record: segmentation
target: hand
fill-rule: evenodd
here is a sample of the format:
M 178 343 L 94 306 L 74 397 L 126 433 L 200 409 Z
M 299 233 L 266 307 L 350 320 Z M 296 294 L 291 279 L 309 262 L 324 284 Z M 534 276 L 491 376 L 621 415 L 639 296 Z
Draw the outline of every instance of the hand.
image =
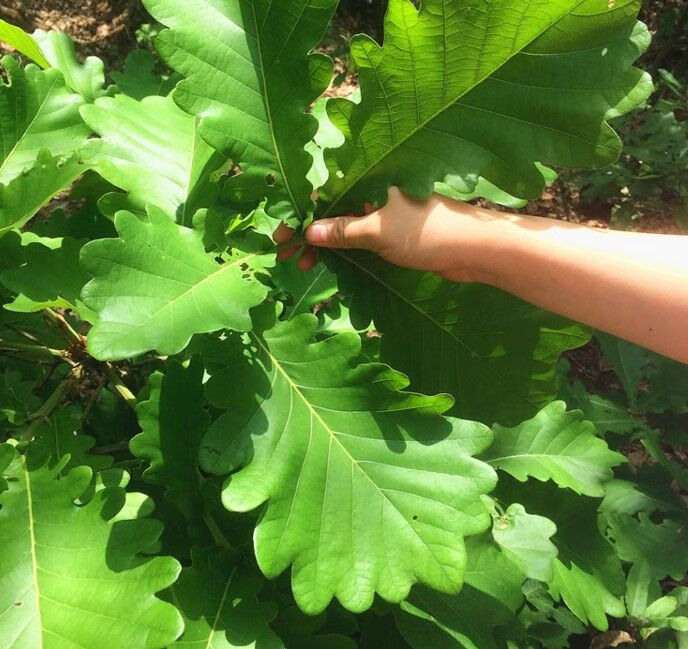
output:
M 395 187 L 389 191 L 389 201 L 385 206 L 362 217 L 346 216 L 317 221 L 306 230 L 305 236 L 309 244 L 297 263 L 301 270 L 309 270 L 317 262 L 313 247 L 336 249 L 364 249 L 374 252 L 390 263 L 407 268 L 433 272 L 451 281 L 485 281 L 484 275 L 489 275 L 489 268 L 481 268 L 487 263 L 484 245 L 489 245 L 493 234 L 487 224 L 498 220 L 500 215 L 465 204 L 451 201 L 435 196 L 426 201 L 412 200 Z M 291 240 L 294 231 L 281 225 L 275 234 L 275 242 L 285 244 Z M 300 251 L 300 245 L 279 252 L 279 259 L 287 259 Z

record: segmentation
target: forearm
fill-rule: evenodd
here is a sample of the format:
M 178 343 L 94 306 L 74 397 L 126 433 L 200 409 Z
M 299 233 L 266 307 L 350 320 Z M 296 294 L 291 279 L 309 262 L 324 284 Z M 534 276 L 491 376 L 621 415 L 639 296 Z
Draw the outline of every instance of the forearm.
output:
M 630 233 L 598 230 L 537 217 L 506 215 L 478 210 L 477 217 L 483 219 L 485 235 L 480 243 L 485 249 L 476 263 L 476 275 L 479 279 L 510 292 L 534 304 L 688 363 L 688 237 Z

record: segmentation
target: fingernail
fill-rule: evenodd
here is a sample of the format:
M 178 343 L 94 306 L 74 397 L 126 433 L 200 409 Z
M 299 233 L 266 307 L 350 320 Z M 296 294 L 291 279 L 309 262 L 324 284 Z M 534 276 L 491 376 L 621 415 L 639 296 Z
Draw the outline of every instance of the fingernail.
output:
M 309 243 L 316 245 L 327 243 L 329 236 L 330 229 L 328 225 L 320 223 L 316 223 L 309 227 L 306 232 L 306 237 Z

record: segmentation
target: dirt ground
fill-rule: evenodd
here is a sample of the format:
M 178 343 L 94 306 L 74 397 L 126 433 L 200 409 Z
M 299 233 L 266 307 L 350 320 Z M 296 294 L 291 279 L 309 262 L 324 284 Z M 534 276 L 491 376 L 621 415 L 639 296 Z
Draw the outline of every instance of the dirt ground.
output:
M 0 18 L 18 25 L 30 32 L 39 29 L 49 30 L 53 29 L 69 33 L 74 40 L 80 54 L 84 56 L 93 54 L 102 57 L 110 63 L 119 63 L 130 49 L 136 45 L 135 32 L 137 28 L 145 19 L 145 13 L 141 6 L 140 0 L 3 0 L 0 10 Z

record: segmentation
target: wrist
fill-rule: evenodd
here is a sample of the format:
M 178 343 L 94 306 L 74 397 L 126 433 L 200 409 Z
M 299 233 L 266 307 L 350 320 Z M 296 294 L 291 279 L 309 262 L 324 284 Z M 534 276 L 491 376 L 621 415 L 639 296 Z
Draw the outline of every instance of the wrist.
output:
M 453 281 L 472 282 L 481 283 L 505 289 L 512 268 L 519 249 L 523 247 L 522 236 L 519 225 L 520 216 L 477 207 L 469 204 L 464 204 L 448 201 L 444 204 L 450 212 L 449 217 L 454 225 L 447 239 L 448 262 L 449 270 L 442 275 Z

